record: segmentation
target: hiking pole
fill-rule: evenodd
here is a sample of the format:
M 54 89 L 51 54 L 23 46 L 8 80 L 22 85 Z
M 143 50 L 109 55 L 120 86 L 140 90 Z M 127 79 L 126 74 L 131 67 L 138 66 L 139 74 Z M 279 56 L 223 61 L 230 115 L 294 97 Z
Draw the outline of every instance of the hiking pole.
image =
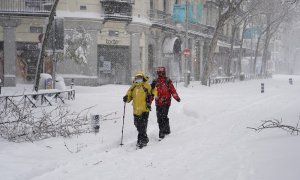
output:
M 122 131 L 121 142 L 120 144 L 122 147 L 123 143 L 123 136 L 124 124 L 125 112 L 126 102 L 124 102 L 124 107 L 123 118 Z

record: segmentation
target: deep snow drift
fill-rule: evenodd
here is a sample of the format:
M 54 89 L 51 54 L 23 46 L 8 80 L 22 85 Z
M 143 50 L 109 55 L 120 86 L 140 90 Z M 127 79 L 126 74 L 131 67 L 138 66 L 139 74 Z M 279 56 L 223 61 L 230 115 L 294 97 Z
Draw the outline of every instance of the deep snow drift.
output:
M 173 100 L 169 115 L 170 119 L 171 134 L 162 141 L 158 143 L 158 127 L 156 120 L 154 103 L 150 114 L 148 128 L 148 134 L 150 141 L 146 148 L 139 150 L 135 150 L 137 132 L 133 124 L 131 104 L 126 104 L 126 110 L 124 136 L 124 146 L 120 147 L 123 107 L 122 97 L 130 86 L 114 85 L 109 85 L 97 87 L 76 87 L 76 100 L 67 102 L 70 108 L 77 111 L 95 105 L 92 111 L 103 115 L 113 112 L 117 112 L 117 120 L 101 122 L 100 132 L 96 134 L 86 134 L 66 139 L 62 138 L 54 138 L 32 143 L 11 143 L 0 138 L 0 174 L 2 180 L 52 180 L 56 179 L 119 180 L 165 179 L 230 180 L 298 180 L 300 176 L 299 166 L 300 156 L 300 136 L 291 135 L 280 129 L 268 129 L 258 133 L 246 127 L 258 127 L 262 120 L 275 119 L 282 119 L 285 124 L 296 126 L 300 117 L 300 76 L 275 75 L 272 79 L 255 80 L 215 85 L 211 87 L 200 86 L 199 82 L 193 82 L 187 89 L 179 82 L 177 90 L 182 100 L 179 104 Z M 4 92 L 22 90 L 23 86 L 20 85 L 16 88 L 4 88 Z M 260 93 L 260 85 L 263 81 L 265 85 L 265 93 Z M 294 84 L 290 85 L 287 80 L 292 76 Z

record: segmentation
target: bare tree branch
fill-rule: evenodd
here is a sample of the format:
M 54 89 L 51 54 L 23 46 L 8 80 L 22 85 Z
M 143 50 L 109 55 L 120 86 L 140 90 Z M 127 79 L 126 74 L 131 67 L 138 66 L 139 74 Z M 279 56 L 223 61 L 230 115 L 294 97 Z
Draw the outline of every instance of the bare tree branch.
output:
M 252 129 L 258 132 L 259 132 L 265 129 L 271 129 L 278 128 L 288 132 L 289 133 L 293 135 L 294 134 L 299 135 L 300 130 L 298 126 L 299 125 L 299 121 L 295 127 L 294 126 L 286 125 L 282 124 L 282 119 L 280 120 L 274 119 L 272 120 L 266 120 L 262 121 L 262 124 L 256 128 L 251 127 L 247 127 L 247 128 Z

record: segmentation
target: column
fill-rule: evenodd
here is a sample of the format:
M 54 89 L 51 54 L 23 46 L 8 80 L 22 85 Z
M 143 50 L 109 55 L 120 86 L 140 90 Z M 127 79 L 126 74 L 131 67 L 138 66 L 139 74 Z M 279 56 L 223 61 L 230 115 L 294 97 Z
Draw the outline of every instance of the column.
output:
M 137 71 L 142 70 L 142 62 L 140 58 L 140 33 L 138 32 L 132 32 L 130 37 L 131 41 L 130 43 L 131 59 L 131 76 L 133 77 Z
M 200 81 L 202 77 L 203 68 L 204 54 L 204 50 L 203 52 L 204 46 L 204 39 L 201 39 L 200 42 L 200 48 L 199 46 L 200 50 L 200 61 L 199 66 L 200 64 L 199 71 L 200 71 L 199 73 Z
M 157 66 L 155 67 L 163 66 L 163 57 L 164 59 L 163 54 L 163 35 L 160 35 L 156 42 L 157 42 L 156 54 L 156 58 Z
M 202 56 L 201 69 L 201 73 L 202 71 L 200 78 L 201 76 L 201 81 L 203 77 L 203 73 L 208 60 L 207 59 L 208 57 L 209 43 L 210 40 L 205 38 L 202 42 L 203 42 L 202 50 L 201 52 Z
M 192 54 L 194 54 L 194 58 L 192 59 L 193 63 L 192 63 L 193 65 L 193 69 L 192 67 L 193 72 L 194 80 L 199 81 L 200 79 L 200 70 L 201 64 L 200 66 L 201 61 L 200 56 L 200 41 L 201 40 L 197 39 L 195 41 L 195 47 L 193 49 L 194 53 Z
M 16 27 L 18 26 L 19 22 L 18 20 L 14 19 L 0 19 L 0 24 L 1 26 L 2 24 L 4 33 L 3 32 L 4 46 L 4 86 L 16 86 Z

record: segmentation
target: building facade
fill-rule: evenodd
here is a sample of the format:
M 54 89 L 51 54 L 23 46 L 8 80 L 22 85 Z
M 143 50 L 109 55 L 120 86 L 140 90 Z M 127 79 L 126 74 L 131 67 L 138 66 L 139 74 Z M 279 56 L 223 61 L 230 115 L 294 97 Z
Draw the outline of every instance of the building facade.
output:
M 201 73 L 205 62 L 209 42 L 213 34 L 218 15 L 216 4 L 213 0 L 190 0 L 186 8 L 186 0 L 80 0 L 74 1 L 60 0 L 56 12 L 54 30 L 55 34 L 46 51 L 48 55 L 44 62 L 44 72 L 49 73 L 55 72 L 64 78 L 67 84 L 74 78 L 75 84 L 93 86 L 105 84 L 129 84 L 136 71 L 141 70 L 151 78 L 155 76 L 155 66 L 165 66 L 169 77 L 175 81 L 182 81 L 184 73 L 189 72 L 193 80 L 200 80 Z M 53 0 L 0 0 L 0 11 L 2 15 L 0 19 L 0 76 L 4 81 L 4 86 L 14 86 L 17 81 L 25 82 L 33 80 L 39 53 L 39 35 L 44 32 Z M 231 25 L 229 21 L 224 28 L 224 32 L 220 37 L 216 51 L 216 69 L 225 66 L 225 61 L 228 56 L 228 51 L 230 47 Z M 79 41 L 86 45 L 86 51 L 82 52 L 81 62 L 76 61 L 71 57 L 66 56 L 66 47 L 70 47 L 69 42 L 74 43 L 72 46 L 80 48 L 73 52 L 78 55 L 83 46 L 75 44 L 74 34 L 79 34 L 87 38 Z M 191 49 L 190 56 L 185 57 L 182 53 L 184 49 Z M 63 39 L 64 46 L 54 44 Z

